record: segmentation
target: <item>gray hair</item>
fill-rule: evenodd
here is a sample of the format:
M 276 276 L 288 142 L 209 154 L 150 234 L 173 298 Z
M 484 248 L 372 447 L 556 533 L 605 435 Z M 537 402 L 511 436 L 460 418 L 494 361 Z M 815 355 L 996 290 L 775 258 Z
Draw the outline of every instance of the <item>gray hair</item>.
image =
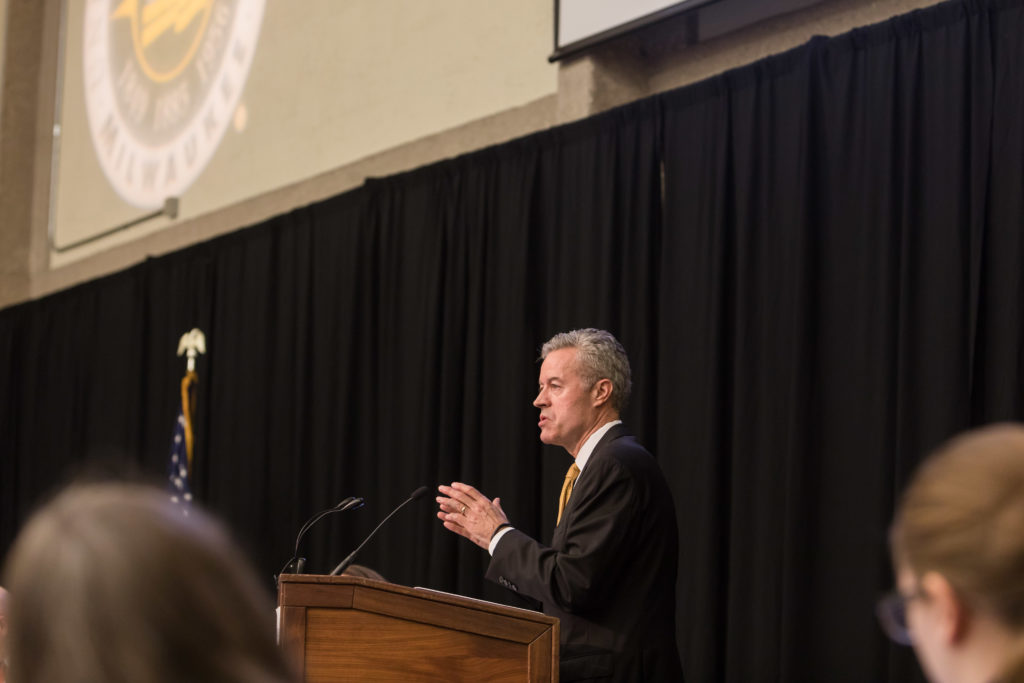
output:
M 579 371 L 586 385 L 592 386 L 601 379 L 609 379 L 613 386 L 611 400 L 612 408 L 621 413 L 628 403 L 632 386 L 630 364 L 623 346 L 610 332 L 594 328 L 584 328 L 556 334 L 542 346 L 540 360 L 544 360 L 551 352 L 565 348 L 573 348 L 577 350 L 577 358 L 579 362 Z

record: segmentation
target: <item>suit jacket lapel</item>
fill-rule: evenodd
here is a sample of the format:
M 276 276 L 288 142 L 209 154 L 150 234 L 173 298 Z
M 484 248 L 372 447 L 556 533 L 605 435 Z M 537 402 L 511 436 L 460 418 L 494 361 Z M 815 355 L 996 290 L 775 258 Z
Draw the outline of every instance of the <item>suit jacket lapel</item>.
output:
M 562 523 L 555 526 L 551 544 L 553 548 L 560 549 L 564 546 L 564 538 L 569 524 L 568 520 L 578 498 L 576 494 L 581 488 L 586 489 L 593 480 L 587 478 L 587 473 L 593 474 L 594 470 L 591 466 L 595 459 L 600 457 L 609 444 L 621 437 L 630 435 L 624 424 L 620 423 L 609 429 L 600 440 L 593 450 L 586 466 L 579 476 L 563 513 Z

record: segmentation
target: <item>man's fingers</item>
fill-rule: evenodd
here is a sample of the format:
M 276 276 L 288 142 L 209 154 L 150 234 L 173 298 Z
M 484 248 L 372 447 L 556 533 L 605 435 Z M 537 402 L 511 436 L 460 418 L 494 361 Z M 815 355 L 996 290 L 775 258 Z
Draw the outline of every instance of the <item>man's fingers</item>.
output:
M 437 514 L 438 518 L 444 521 L 453 523 L 463 527 L 463 520 L 461 514 L 458 512 L 451 512 L 439 511 Z
M 439 485 L 438 490 L 447 496 L 449 506 L 455 511 L 465 514 L 463 506 L 467 510 L 473 507 L 477 504 L 489 505 L 491 501 L 472 486 L 459 482 L 453 482 L 451 486 Z M 437 499 L 439 503 L 443 503 L 440 496 Z
M 452 485 L 440 485 L 437 489 L 453 498 L 472 498 L 473 493 L 477 493 L 474 487 L 458 482 L 452 482 Z
M 472 486 L 459 482 L 453 482 L 451 486 L 439 485 L 438 490 L 442 495 L 435 497 L 440 509 L 437 515 L 447 529 L 464 537 L 483 548 L 487 548 L 490 537 L 484 538 L 493 527 L 493 520 L 495 516 L 506 518 L 500 507 L 500 499 L 494 499 L 499 503 L 496 507 L 493 502 Z
M 437 497 L 436 500 L 443 511 L 454 512 L 460 510 L 462 504 L 447 498 Z
M 445 494 L 451 505 L 460 510 L 462 505 L 467 505 L 467 507 L 473 503 L 474 499 L 466 493 L 451 487 L 441 485 L 438 488 L 441 493 Z M 439 502 L 441 502 L 439 497 Z
M 468 503 L 484 501 L 489 503 L 489 499 L 472 486 L 459 482 L 453 482 L 451 488 L 460 493 L 464 496 L 455 496 Z
M 452 511 L 461 511 L 464 504 L 468 508 L 472 502 L 471 500 L 454 497 L 437 496 L 435 500 L 441 507 L 446 508 Z M 438 487 L 443 489 L 448 487 Z

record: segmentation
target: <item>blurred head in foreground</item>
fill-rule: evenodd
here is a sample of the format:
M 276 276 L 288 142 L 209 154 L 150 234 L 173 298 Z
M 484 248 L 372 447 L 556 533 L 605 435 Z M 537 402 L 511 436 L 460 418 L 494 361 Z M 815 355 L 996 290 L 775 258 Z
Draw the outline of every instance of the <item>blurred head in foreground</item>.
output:
M 181 681 L 275 683 L 293 680 L 274 639 L 274 606 L 222 526 L 193 506 L 186 515 L 163 491 L 139 485 L 112 483 L 71 486 L 35 514 L 22 530 L 8 556 L 3 577 L 11 592 L 9 648 L 12 680 L 27 683 L 168 683 Z
M 998 681 L 1002 683 L 1024 681 L 1024 426 L 1004 424 L 971 431 L 952 440 L 923 463 L 903 495 L 889 533 L 898 589 L 878 606 L 884 627 L 895 640 L 913 645 L 927 677 L 934 682 Z
M 7 660 L 7 649 L 6 644 L 8 632 L 7 621 L 7 591 L 2 587 L 0 587 L 0 683 L 6 682 Z

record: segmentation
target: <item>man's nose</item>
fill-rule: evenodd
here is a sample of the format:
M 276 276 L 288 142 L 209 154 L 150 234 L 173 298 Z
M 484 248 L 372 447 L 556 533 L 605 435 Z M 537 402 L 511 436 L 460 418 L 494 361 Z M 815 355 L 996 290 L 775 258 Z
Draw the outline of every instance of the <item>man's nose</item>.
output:
M 541 407 L 546 404 L 545 391 L 541 390 L 538 394 L 533 403 L 533 407 Z

